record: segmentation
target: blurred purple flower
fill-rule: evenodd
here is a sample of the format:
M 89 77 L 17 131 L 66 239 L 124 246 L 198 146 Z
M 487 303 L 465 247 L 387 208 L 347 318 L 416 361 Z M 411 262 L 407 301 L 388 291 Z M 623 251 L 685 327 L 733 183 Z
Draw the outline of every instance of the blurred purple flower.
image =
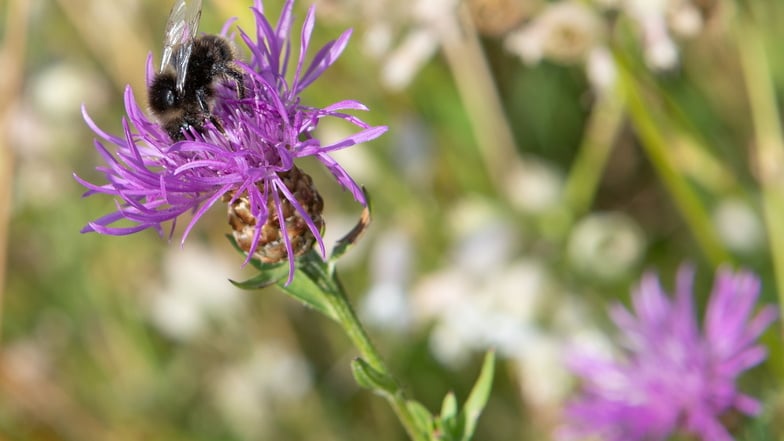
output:
M 351 31 L 346 31 L 315 54 L 308 65 L 305 60 L 314 24 L 314 6 L 309 9 L 302 28 L 298 56 L 292 78 L 287 81 L 287 65 L 291 57 L 292 0 L 285 1 L 277 27 L 273 27 L 264 16 L 262 1 L 256 0 L 251 10 L 256 20 L 255 40 L 240 29 L 241 39 L 247 47 L 250 57 L 247 63 L 237 62 L 244 73 L 246 93 L 242 100 L 226 85 L 216 86 L 216 99 L 212 113 L 222 123 L 223 131 L 206 121 L 201 131 L 186 132 L 184 140 L 174 142 L 154 119 L 150 119 L 140 108 L 130 87 L 125 92 L 126 117 L 122 119 L 123 135 L 115 136 L 100 130 L 83 109 L 84 119 L 100 139 L 94 145 L 107 164 L 96 169 L 105 175 L 108 184 L 96 185 L 74 176 L 87 190 L 85 196 L 101 193 L 117 197 L 117 210 L 89 223 L 82 231 L 114 235 L 126 235 L 153 228 L 163 235 L 162 223 L 173 220 L 169 236 L 173 234 L 177 218 L 188 211 L 194 213 L 182 236 L 183 243 L 195 224 L 211 206 L 222 199 L 232 205 L 242 199 L 243 206 L 256 219 L 247 241 L 248 260 L 259 248 L 262 227 L 269 220 L 284 233 L 293 227 L 285 221 L 293 215 L 302 221 L 297 228 L 309 230 L 324 256 L 325 249 L 321 235 L 322 221 L 313 221 L 313 210 L 297 200 L 297 188 L 291 188 L 290 172 L 298 175 L 294 160 L 314 155 L 360 203 L 367 204 L 359 185 L 327 153 L 377 138 L 388 129 L 383 126 L 370 126 L 344 110 L 368 110 L 359 102 L 346 100 L 321 108 L 305 106 L 300 101 L 300 93 L 334 63 L 347 44 Z M 320 119 L 325 117 L 336 117 L 358 126 L 360 131 L 333 144 L 324 145 L 312 134 Z M 285 247 L 281 254 L 288 259 L 291 270 L 289 280 L 293 277 L 294 259 L 297 252 L 288 233 L 280 235 Z M 155 74 L 149 57 L 147 69 L 148 85 Z M 115 226 L 118 221 L 130 221 L 131 226 Z M 115 146 L 113 154 L 103 143 Z
M 612 361 L 575 353 L 570 360 L 570 367 L 583 381 L 581 395 L 565 407 L 566 426 L 561 433 L 563 439 L 582 439 L 591 435 L 607 441 L 662 440 L 677 432 L 684 432 L 706 441 L 724 441 L 733 439 L 720 420 L 724 414 L 734 411 L 754 416 L 762 409 L 757 399 L 738 392 L 735 382 L 740 374 L 764 360 L 767 351 L 755 341 L 776 318 L 774 306 L 766 306 L 753 318 L 752 313 L 760 292 L 760 281 L 754 274 L 744 271 L 734 273 L 726 267 L 718 271 L 706 311 L 703 329 L 699 328 L 693 305 L 692 287 L 694 270 L 686 265 L 678 273 L 675 298 L 670 300 L 654 274 L 646 274 L 632 299 L 633 313 L 618 304 L 611 309 L 611 317 L 623 334 L 625 354 L 622 360 Z

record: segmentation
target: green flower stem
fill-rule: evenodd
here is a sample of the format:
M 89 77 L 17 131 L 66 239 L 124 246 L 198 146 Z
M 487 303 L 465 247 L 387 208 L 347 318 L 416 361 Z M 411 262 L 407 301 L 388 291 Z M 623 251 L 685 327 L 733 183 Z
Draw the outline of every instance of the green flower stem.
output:
M 386 365 L 378 352 L 361 324 L 346 295 L 343 286 L 336 277 L 335 280 L 335 288 L 326 294 L 331 306 L 336 314 L 337 319 L 349 338 L 360 353 L 362 357 L 371 367 L 384 374 L 389 374 Z
M 651 115 L 651 111 L 644 99 L 639 85 L 630 71 L 621 63 L 616 63 L 619 67 L 619 79 L 624 90 L 627 110 L 636 133 L 644 149 L 663 183 L 668 190 L 703 252 L 712 265 L 717 266 L 722 263 L 730 260 L 730 256 L 721 243 L 715 230 L 705 206 L 683 174 L 679 170 L 666 140 Z
M 472 21 L 468 6 L 464 3 L 459 6 L 456 16 L 447 18 L 441 25 L 442 41 L 442 50 L 450 69 L 473 131 L 477 146 L 487 175 L 500 194 L 504 194 L 505 180 L 509 175 L 522 161 L 518 152 L 515 140 L 493 79 L 491 71 Z
M 777 287 L 776 291 L 780 298 L 779 305 L 784 316 L 784 194 L 784 141 L 779 121 L 780 117 L 775 100 L 776 95 L 772 82 L 768 58 L 759 29 L 748 16 L 739 15 L 735 28 L 735 40 L 738 46 L 741 67 L 745 80 L 750 106 L 756 144 L 756 168 L 762 195 L 764 220 L 766 225 Z
M 614 142 L 622 126 L 624 111 L 623 100 L 620 87 L 616 87 L 600 96 L 595 105 L 587 125 L 587 129 L 565 186 L 565 198 L 575 217 L 580 216 L 589 210 Z
M 328 267 L 327 274 L 322 274 L 319 278 L 321 287 L 329 304 L 333 311 L 336 319 L 364 360 L 374 369 L 383 376 L 393 379 L 392 375 L 361 324 L 349 301 L 344 289 L 337 276 L 333 262 Z M 395 380 L 396 389 L 393 393 L 383 394 L 394 410 L 409 436 L 414 441 L 429 441 L 428 435 L 417 430 L 414 418 L 407 405 L 407 399 Z

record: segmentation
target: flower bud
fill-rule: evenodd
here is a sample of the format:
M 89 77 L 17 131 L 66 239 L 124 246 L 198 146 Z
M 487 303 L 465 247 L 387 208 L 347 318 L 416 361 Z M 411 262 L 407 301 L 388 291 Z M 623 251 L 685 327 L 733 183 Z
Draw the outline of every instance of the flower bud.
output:
M 281 225 L 284 225 L 295 258 L 311 249 L 316 239 L 308 223 L 313 224 L 320 233 L 324 231 L 323 208 L 323 200 L 314 185 L 311 177 L 295 166 L 291 170 L 277 174 L 305 213 L 298 209 L 280 190 L 276 188 L 278 203 L 275 196 L 271 193 L 267 200 L 267 217 L 263 224 L 257 227 L 258 219 L 252 212 L 252 208 L 247 193 L 235 198 L 233 193 L 228 193 L 222 197 L 228 204 L 228 220 L 234 237 L 239 247 L 247 253 L 251 250 L 256 229 L 260 228 L 260 237 L 254 255 L 264 263 L 276 263 L 289 259 Z M 279 217 L 278 204 L 284 220 L 282 224 Z

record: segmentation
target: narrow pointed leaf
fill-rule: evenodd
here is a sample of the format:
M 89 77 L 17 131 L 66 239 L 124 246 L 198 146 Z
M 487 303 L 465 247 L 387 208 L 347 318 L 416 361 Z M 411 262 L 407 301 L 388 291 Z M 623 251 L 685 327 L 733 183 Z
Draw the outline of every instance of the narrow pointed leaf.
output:
M 445 441 L 460 441 L 463 437 L 463 425 L 461 422 L 462 415 L 459 415 L 458 402 L 453 392 L 449 392 L 445 397 L 442 403 L 441 413 L 438 422 L 441 433 L 440 438 Z
M 440 418 L 443 420 L 447 420 L 454 419 L 458 412 L 458 405 L 457 400 L 453 392 L 449 392 L 445 397 L 442 403 Z
M 229 279 L 230 283 L 241 289 L 250 290 L 254 290 L 264 288 L 276 284 L 281 279 L 286 276 L 285 272 L 281 273 L 278 273 L 271 271 L 262 272 L 253 278 L 240 282 Z
M 286 293 L 310 307 L 337 321 L 337 316 L 325 296 L 326 295 L 320 284 L 317 276 L 307 268 L 320 263 L 323 267 L 324 263 L 312 249 L 309 253 L 301 257 L 298 263 L 293 280 L 286 286 L 284 277 L 278 280 L 278 287 Z M 318 262 L 314 262 L 314 258 L 308 256 L 315 254 Z
M 388 376 L 378 371 L 371 366 L 363 358 L 355 358 L 351 364 L 352 372 L 357 383 L 364 388 L 376 391 L 381 394 L 394 394 L 398 388 L 394 381 Z
M 371 201 L 368 193 L 363 187 L 363 191 L 367 203 L 357 223 L 353 229 L 336 243 L 330 257 L 330 261 L 333 262 L 342 256 L 350 247 L 356 243 L 369 226 L 371 219 Z
M 435 426 L 433 418 L 429 410 L 417 401 L 410 400 L 405 403 L 413 418 L 415 424 L 420 433 L 425 434 L 427 439 L 432 439 L 432 434 Z
M 478 419 L 482 412 L 488 400 L 492 388 L 495 366 L 495 351 L 489 350 L 486 355 L 478 378 L 467 399 L 462 412 L 464 419 L 463 440 L 466 441 L 471 439 L 474 433 Z

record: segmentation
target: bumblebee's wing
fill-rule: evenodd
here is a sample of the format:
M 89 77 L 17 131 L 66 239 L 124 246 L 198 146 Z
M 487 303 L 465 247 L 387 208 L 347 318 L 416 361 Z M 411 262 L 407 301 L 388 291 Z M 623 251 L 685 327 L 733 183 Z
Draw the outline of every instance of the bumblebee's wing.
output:
M 202 0 L 177 0 L 171 10 L 166 27 L 164 38 L 164 46 L 160 70 L 163 71 L 167 66 L 171 66 L 175 72 L 177 80 L 177 90 L 182 91 L 184 84 L 193 41 L 197 32 L 201 14 Z

